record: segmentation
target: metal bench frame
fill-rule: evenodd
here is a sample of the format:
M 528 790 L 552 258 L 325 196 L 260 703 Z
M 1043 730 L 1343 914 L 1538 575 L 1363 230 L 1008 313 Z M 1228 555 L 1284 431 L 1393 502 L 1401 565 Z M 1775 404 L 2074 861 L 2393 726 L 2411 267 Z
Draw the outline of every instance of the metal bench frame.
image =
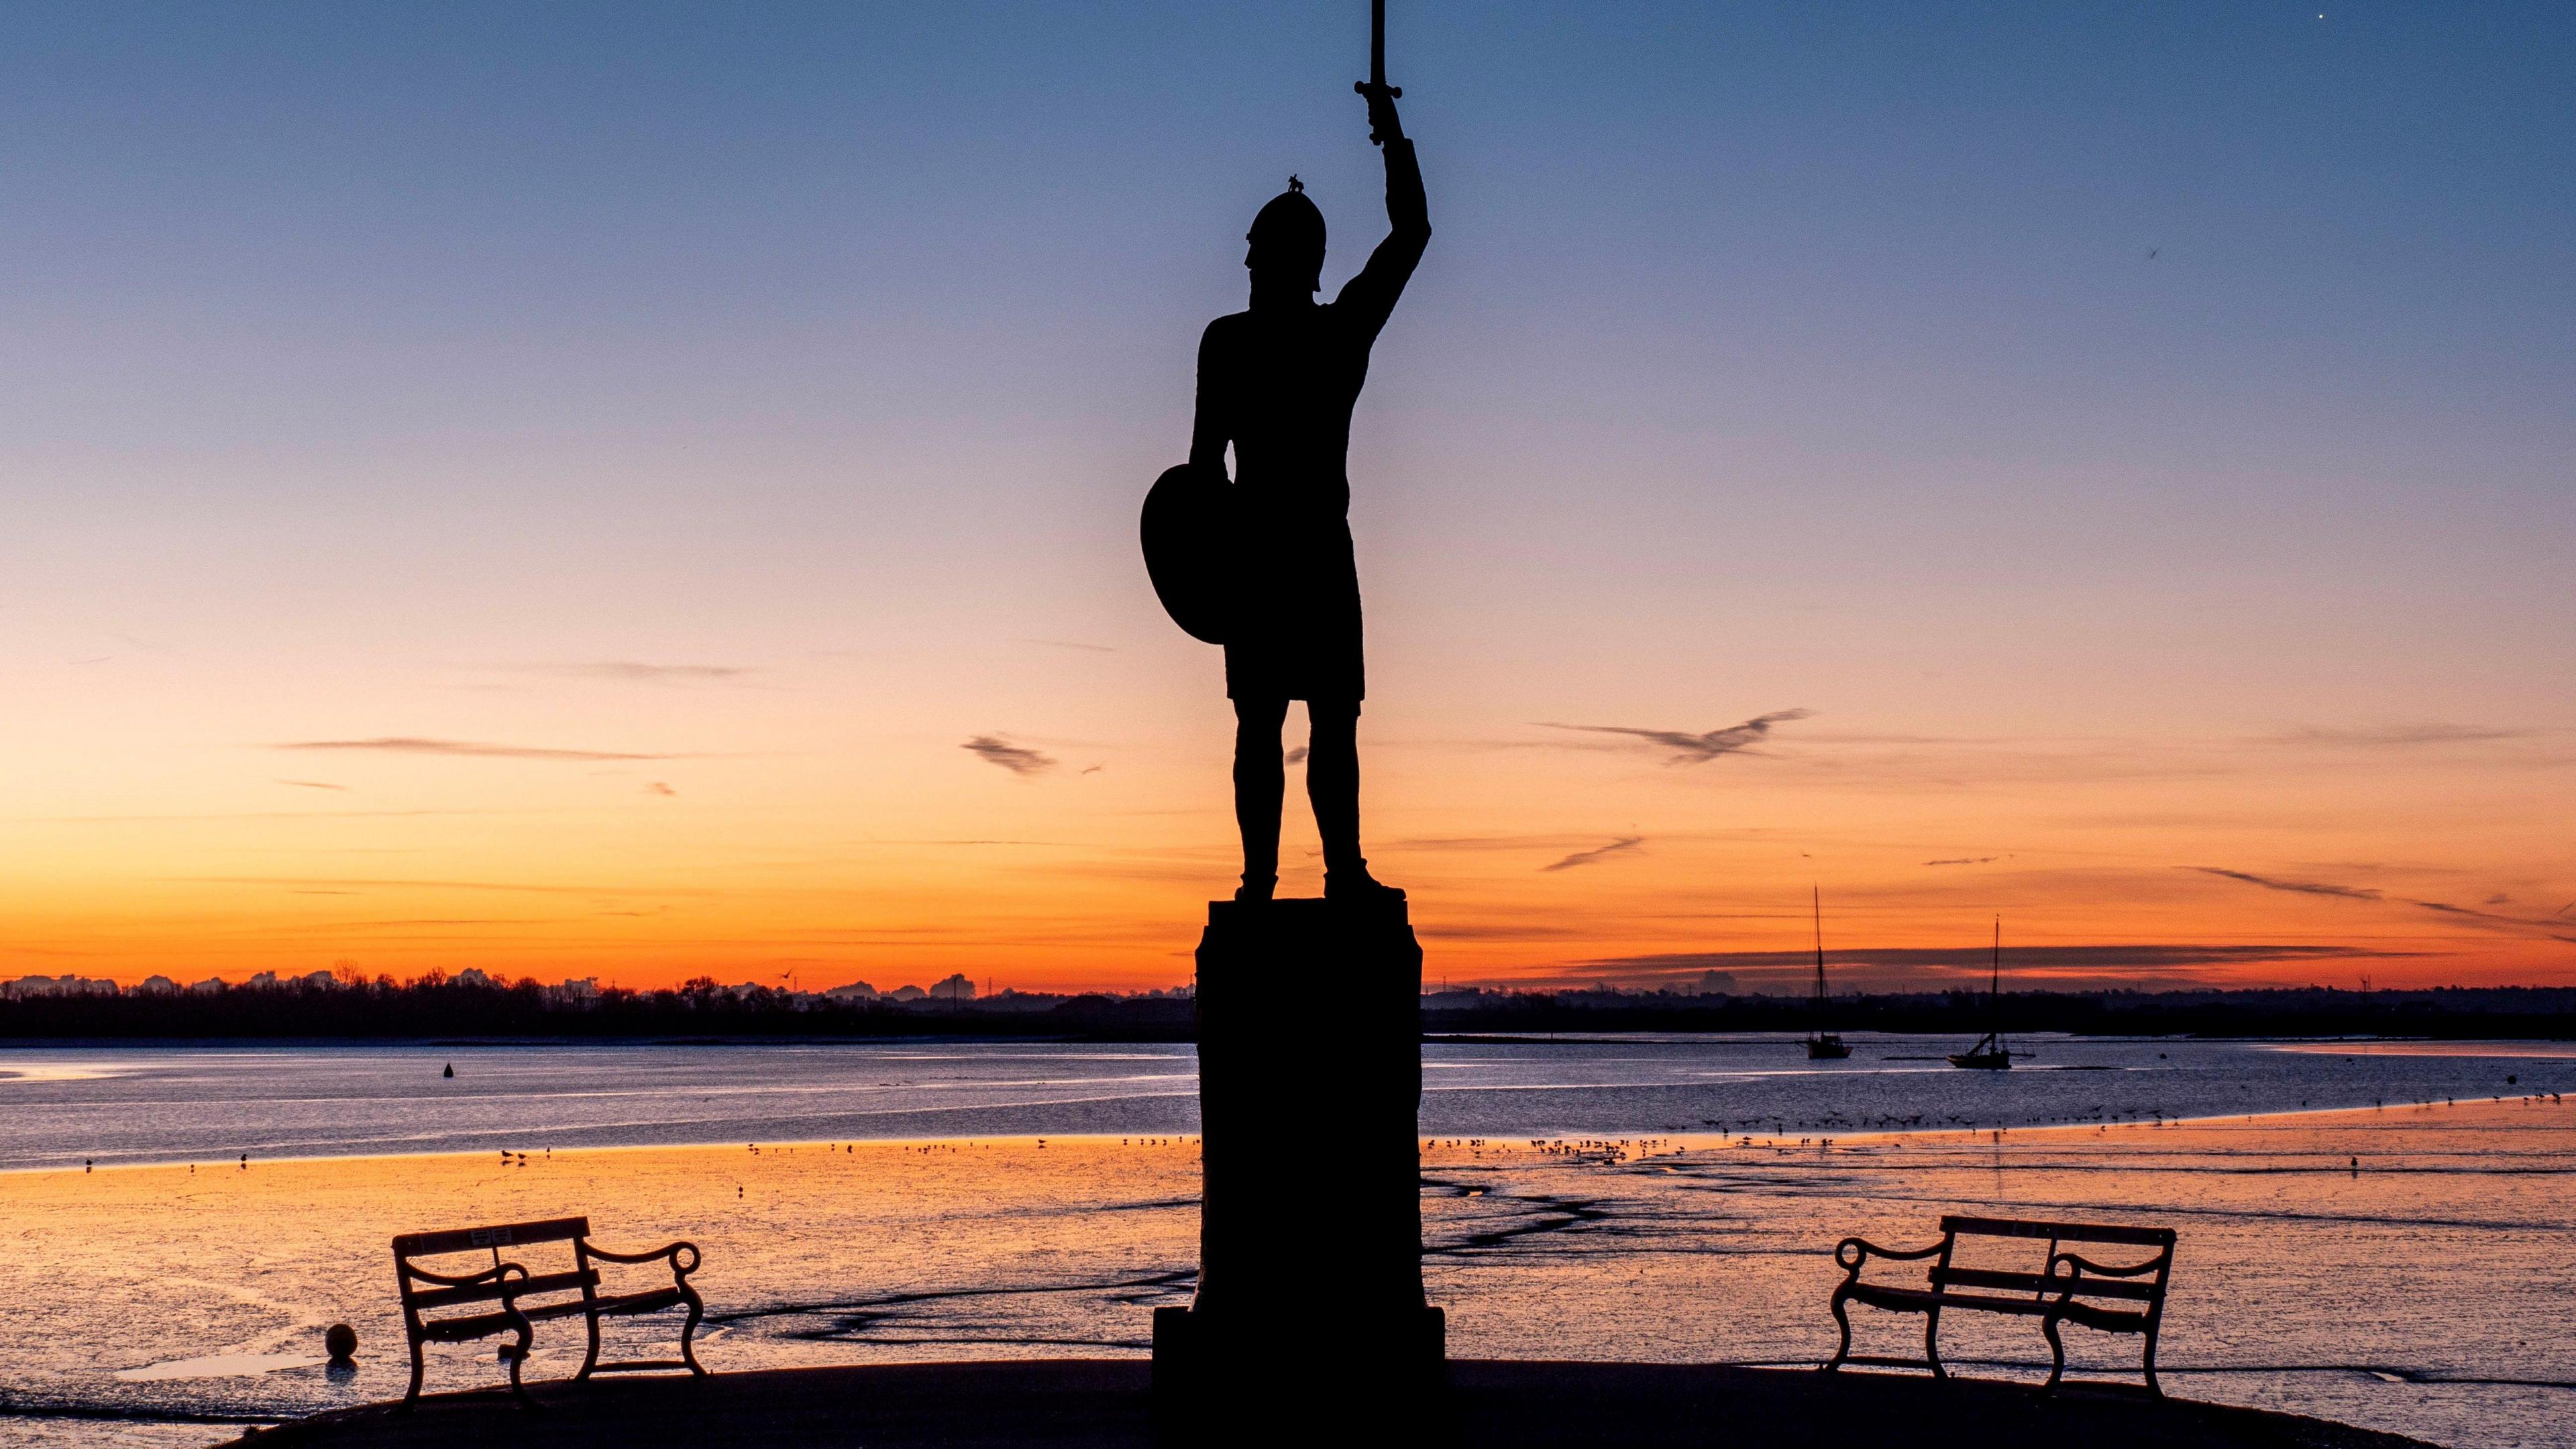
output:
M 537 1321 L 582 1315 L 588 1330 L 587 1350 L 576 1381 L 598 1373 L 685 1369 L 695 1376 L 709 1375 L 694 1357 L 692 1335 L 704 1316 L 704 1302 L 687 1281 L 700 1265 L 700 1249 L 685 1240 L 643 1253 L 618 1253 L 592 1244 L 586 1217 L 400 1235 L 391 1241 L 411 1362 L 411 1378 L 402 1406 L 408 1410 L 420 1397 L 425 1369 L 424 1348 L 428 1342 L 467 1342 L 510 1332 L 516 1339 L 498 1351 L 509 1369 L 509 1391 L 527 1405 L 521 1374 Z M 677 1359 L 599 1362 L 601 1318 L 686 1307 Z M 603 1293 L 597 1263 L 638 1264 L 668 1260 L 673 1285 L 627 1293 Z M 532 1275 L 523 1264 L 502 1259 L 502 1248 L 569 1241 L 575 1266 L 569 1271 Z M 475 1272 L 450 1276 L 421 1267 L 415 1259 L 489 1250 L 492 1265 Z M 446 1317 L 427 1317 L 432 1310 L 494 1303 L 498 1308 Z
M 2069 1321 L 2102 1331 L 2143 1335 L 2143 1376 L 2149 1392 L 2162 1396 L 2154 1359 L 2177 1237 L 2173 1229 L 1950 1216 L 1941 1218 L 1942 1241 L 1921 1250 L 1892 1250 L 1853 1236 L 1836 1245 L 1835 1258 L 1846 1274 L 1833 1293 L 1829 1307 L 1840 1328 L 1840 1347 L 1823 1369 L 1830 1372 L 1845 1364 L 1928 1369 L 1937 1378 L 1949 1377 L 1939 1357 L 1938 1332 L 1944 1310 L 1995 1312 L 2038 1317 L 2054 1361 L 2043 1391 L 2052 1391 L 2062 1382 L 2066 1361 L 2060 1326 Z M 1908 1359 L 1852 1354 L 1848 1303 L 1855 1301 L 1890 1311 L 1922 1314 L 1926 1317 L 1924 1358 Z M 2035 1273 L 1953 1267 L 1953 1255 L 1961 1236 L 2046 1240 L 2045 1271 Z M 1863 1267 L 1872 1258 L 1900 1261 L 1934 1260 L 1924 1289 L 1862 1283 Z M 2124 1266 L 2107 1266 L 2061 1248 L 2062 1243 L 2106 1243 L 2156 1249 L 2148 1261 Z

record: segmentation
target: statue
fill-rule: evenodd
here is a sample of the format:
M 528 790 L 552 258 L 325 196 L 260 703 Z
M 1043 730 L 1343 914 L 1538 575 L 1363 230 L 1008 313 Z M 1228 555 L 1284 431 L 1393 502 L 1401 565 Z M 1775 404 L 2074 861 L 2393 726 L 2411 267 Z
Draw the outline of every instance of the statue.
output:
M 1327 236 L 1324 218 L 1297 178 L 1258 213 L 1247 236 L 1250 306 L 1209 324 L 1199 351 L 1196 416 L 1189 463 L 1166 474 L 1147 503 L 1145 533 L 1149 567 L 1173 617 L 1196 636 L 1224 644 L 1227 687 L 1238 717 L 1233 782 L 1244 861 L 1238 901 L 1268 901 L 1274 892 L 1285 775 L 1280 733 L 1291 701 L 1305 701 L 1310 723 L 1306 784 L 1324 847 L 1327 898 L 1350 900 L 1394 893 L 1371 877 L 1360 846 L 1356 725 L 1364 693 L 1361 604 L 1348 517 L 1347 449 L 1352 412 L 1366 376 L 1370 351 L 1428 244 L 1430 229 L 1420 172 L 1381 71 L 1359 87 L 1384 156 L 1390 233 L 1332 302 L 1316 302 Z M 1224 479 L 1227 445 L 1234 449 L 1235 478 Z
M 1142 525 L 1148 569 L 1165 606 L 1188 633 L 1225 646 L 1226 682 L 1238 716 L 1234 784 L 1245 866 L 1235 899 L 1212 902 L 1196 956 L 1195 1007 L 1201 1130 L 1200 1274 L 1191 1303 L 1153 1312 L 1155 1398 L 1170 1442 L 1269 1442 L 1287 1423 L 1313 1429 L 1355 1413 L 1400 1429 L 1429 1405 L 1445 1371 L 1446 1314 L 1427 1300 L 1421 1270 L 1419 1114 L 1421 953 L 1404 892 L 1378 884 L 1361 855 L 1355 730 L 1364 690 L 1360 596 L 1348 520 L 1348 430 L 1373 347 L 1430 237 L 1422 182 L 1383 71 L 1384 0 L 1372 5 L 1372 79 L 1359 84 L 1386 165 L 1390 234 L 1333 301 L 1316 302 L 1326 238 L 1323 217 L 1298 182 L 1262 208 L 1249 233 L 1250 308 L 1209 324 L 1199 354 L 1196 421 L 1189 463 L 1166 472 L 1147 499 Z M 1326 855 L 1326 900 L 1274 899 L 1285 774 L 1280 734 L 1290 702 L 1306 701 L 1311 729 L 1307 781 Z M 1318 1221 L 1305 1157 L 1278 1148 L 1319 1121 L 1336 1124 L 1336 1203 Z M 1281 987 L 1302 978 L 1333 981 L 1330 995 Z

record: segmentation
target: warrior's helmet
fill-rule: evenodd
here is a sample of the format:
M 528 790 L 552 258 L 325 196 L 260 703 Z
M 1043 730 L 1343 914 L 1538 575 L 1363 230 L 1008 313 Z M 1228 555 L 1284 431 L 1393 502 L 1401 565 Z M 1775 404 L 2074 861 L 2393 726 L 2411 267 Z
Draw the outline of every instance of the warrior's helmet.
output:
M 1301 273 L 1318 278 L 1308 288 L 1318 285 L 1320 270 L 1326 247 L 1326 226 L 1321 212 L 1306 195 L 1301 181 L 1292 174 L 1288 190 L 1271 199 L 1256 216 L 1246 237 L 1251 246 L 1251 264 L 1266 270 L 1275 265 L 1284 273 Z

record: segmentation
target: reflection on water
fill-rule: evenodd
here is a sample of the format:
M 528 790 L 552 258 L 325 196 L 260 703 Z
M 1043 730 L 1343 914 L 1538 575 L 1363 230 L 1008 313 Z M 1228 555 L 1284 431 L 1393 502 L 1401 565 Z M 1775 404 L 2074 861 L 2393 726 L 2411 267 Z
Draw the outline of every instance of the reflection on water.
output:
M 1641 1110 L 1646 1129 L 1604 1133 L 1455 1131 L 1425 1150 L 1428 1274 L 1461 1355 L 1814 1362 L 1831 1351 L 1832 1242 L 1854 1232 L 1892 1245 L 1929 1241 L 1944 1210 L 2167 1223 L 2183 1234 L 2162 1354 L 2175 1393 L 2326 1415 L 2457 1445 L 2576 1445 L 2576 1363 L 2560 1324 L 2576 1292 L 2576 1108 L 2545 1098 L 2208 1121 L 1886 1133 L 1812 1124 L 1950 1112 L 1944 1076 L 1880 1106 L 1884 1074 L 1861 1073 L 1835 1097 L 1781 1098 L 1793 1131 L 1670 1132 Z M 405 1370 L 387 1241 L 396 1231 L 586 1213 L 607 1246 L 639 1248 L 686 1236 L 706 1249 L 704 1357 L 718 1370 L 828 1362 L 1142 1351 L 1152 1305 L 1186 1300 L 1195 1256 L 1196 1142 L 1172 1131 L 1099 1136 L 572 1150 L 202 1164 L 0 1174 L 0 1233 L 17 1265 L 42 1264 L 45 1311 L 0 1315 L 0 1352 L 17 1402 L 153 1413 L 276 1415 L 400 1394 Z M 1667 1045 L 1622 1043 L 1511 1056 L 1512 1047 L 1453 1047 L 1445 1072 L 1492 1101 L 1594 1111 L 1605 1081 L 1651 1105 L 1693 1071 L 1729 1071 L 1738 1101 L 1779 1092 L 1767 1064 Z M 2144 1113 L 2143 1096 L 2218 1090 L 2137 1071 L 2012 1074 L 2022 1116 Z M 1944 1328 L 1947 1355 L 2035 1379 L 2046 1352 L 2030 1324 L 1968 1317 Z M 11 1444 L 199 1443 L 224 1431 L 21 1417 L 0 1419 Z M 1277 1149 L 1311 1159 L 1316 1231 L 1333 1223 L 1335 1135 L 1327 1123 Z M 433 1351 L 432 1388 L 497 1382 L 488 1344 Z M 338 1379 L 314 1363 L 324 1326 L 342 1320 L 358 1329 L 359 1371 Z M 578 1326 L 542 1325 L 531 1373 L 566 1374 L 579 1360 Z M 2069 1333 L 2077 1363 L 2134 1365 L 2136 1341 Z M 613 1347 L 658 1357 L 676 1320 L 613 1324 Z M 2551 1064 L 2478 1061 L 2441 1068 L 2534 1082 Z M 217 1359 L 253 1365 L 284 1365 L 211 1379 L 152 1374 Z M 1913 1320 L 1861 1318 L 1881 1350 L 1909 1340 Z M 1014 1088 L 1084 1075 L 1056 1061 L 1022 1064 Z M 2232 1049 L 2236 1059 L 2342 1070 L 2343 1061 Z M 2268 1094 L 2320 1086 L 2247 1068 Z M 959 1070 L 997 1076 L 989 1058 L 968 1052 Z M 2139 1099 L 2098 1084 L 2146 1081 Z

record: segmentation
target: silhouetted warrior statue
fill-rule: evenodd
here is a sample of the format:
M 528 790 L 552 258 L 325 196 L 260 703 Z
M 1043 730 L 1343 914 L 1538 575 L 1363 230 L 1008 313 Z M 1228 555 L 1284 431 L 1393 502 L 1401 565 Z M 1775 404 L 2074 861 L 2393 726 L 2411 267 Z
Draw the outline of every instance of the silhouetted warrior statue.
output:
M 1232 605 L 1224 642 L 1228 691 L 1238 718 L 1233 782 L 1245 864 L 1238 900 L 1267 900 L 1274 893 L 1285 777 L 1280 735 L 1290 700 L 1306 701 L 1310 726 L 1307 783 L 1325 854 L 1327 898 L 1350 898 L 1387 890 L 1370 876 L 1360 849 L 1356 723 L 1364 693 L 1361 604 L 1348 517 L 1350 490 L 1346 461 L 1352 412 L 1367 373 L 1370 352 L 1432 234 L 1419 169 L 1388 89 L 1381 84 L 1365 91 L 1374 136 L 1384 146 L 1390 233 L 1332 303 L 1316 302 L 1326 243 L 1325 221 L 1296 178 L 1257 214 L 1249 233 L 1250 308 L 1211 322 L 1201 343 L 1191 467 L 1222 477 L 1228 443 L 1235 451 Z
M 1422 956 L 1403 893 L 1372 880 L 1360 850 L 1355 727 L 1364 691 L 1361 608 L 1349 522 L 1349 428 L 1372 348 L 1430 237 L 1421 179 L 1384 78 L 1382 4 L 1373 6 L 1371 80 L 1359 85 L 1385 156 L 1391 234 L 1332 303 L 1316 303 L 1326 238 L 1323 217 L 1297 183 L 1262 209 L 1248 234 L 1251 307 L 1209 325 L 1200 350 L 1197 417 L 1189 463 L 1167 471 L 1148 494 L 1140 527 L 1156 592 L 1185 632 L 1225 646 L 1228 689 L 1239 715 L 1234 780 L 1245 862 L 1237 899 L 1213 902 L 1196 957 L 1195 1009 L 1202 1141 L 1199 1281 L 1190 1304 L 1153 1312 L 1156 1401 L 1175 1442 L 1278 1442 L 1282 1423 L 1325 1417 L 1384 1428 L 1421 1408 L 1443 1371 L 1446 1315 L 1428 1302 L 1422 1282 L 1418 1127 Z M 1307 780 L 1326 854 L 1326 900 L 1274 899 L 1284 780 L 1280 733 L 1290 701 L 1305 700 L 1312 729 Z M 1321 1123 L 1334 1124 L 1336 1195 L 1321 1211 L 1311 1197 L 1311 1162 L 1283 1147 Z M 1299 979 L 1334 981 L 1330 995 L 1281 987 Z

